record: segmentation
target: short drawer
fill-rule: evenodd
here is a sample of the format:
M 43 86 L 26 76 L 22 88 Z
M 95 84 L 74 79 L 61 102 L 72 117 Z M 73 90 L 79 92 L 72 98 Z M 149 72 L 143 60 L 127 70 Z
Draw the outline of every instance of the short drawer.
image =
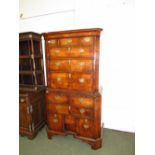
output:
M 84 73 L 80 73 L 76 74 L 78 73 L 73 73 L 71 76 L 71 81 L 70 86 L 72 90 L 79 90 L 84 91 L 91 92 L 93 88 L 93 75 L 88 73 L 89 74 Z
M 58 44 L 58 40 L 56 39 L 50 39 L 46 41 L 46 46 L 51 47 L 59 45 Z
M 48 103 L 46 104 L 47 108 L 47 113 L 51 113 L 64 114 L 69 114 L 69 106 L 67 105 L 57 105 Z
M 60 88 L 61 89 L 65 89 L 69 87 L 69 75 L 66 73 L 49 73 L 48 78 L 48 87 L 50 87 L 56 89 Z
M 71 71 L 75 71 L 80 72 L 78 71 L 82 72 L 87 71 L 92 71 L 93 69 L 93 60 L 71 60 Z
M 79 38 L 64 38 L 59 40 L 60 46 L 67 46 L 74 45 L 72 46 L 77 45 L 79 44 Z
M 71 97 L 71 105 L 77 107 L 91 108 L 93 108 L 93 98 L 84 97 L 74 96 L 76 97 Z
M 94 38 L 92 37 L 82 37 L 80 40 L 80 44 L 85 45 L 90 45 L 88 46 L 93 45 Z
M 71 106 L 71 107 L 70 111 L 73 116 L 82 118 L 86 117 L 87 118 L 93 118 L 94 114 L 93 109 L 85 108 L 81 107 Z
M 46 95 L 46 99 L 48 103 L 59 104 L 68 104 L 69 101 L 67 100 L 69 100 L 67 96 L 64 95 L 60 95 L 56 93 L 49 93 L 47 94 Z
M 53 60 L 49 62 L 49 69 L 53 71 L 69 71 L 70 69 L 70 60 Z

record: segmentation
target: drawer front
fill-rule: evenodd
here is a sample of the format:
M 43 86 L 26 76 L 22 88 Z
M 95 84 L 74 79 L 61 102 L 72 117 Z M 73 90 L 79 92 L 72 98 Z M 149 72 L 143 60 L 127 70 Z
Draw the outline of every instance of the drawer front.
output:
M 53 71 L 69 71 L 70 69 L 70 60 L 51 60 L 49 64 L 49 69 Z
M 95 131 L 94 124 L 92 120 L 89 120 L 85 118 L 86 119 L 79 119 L 77 127 L 77 133 L 81 136 L 90 138 L 94 138 L 95 136 L 94 137 Z
M 70 48 L 55 48 L 53 47 L 48 49 L 48 54 L 47 55 L 52 58 L 57 57 L 69 57 L 70 52 Z
M 70 76 L 66 73 L 49 73 L 48 80 L 48 87 L 55 88 L 55 89 L 60 88 L 64 89 L 68 88 L 69 84 L 68 76 Z
M 72 47 L 70 51 L 70 56 L 75 57 L 93 57 L 93 49 L 89 47 Z
M 79 73 L 77 74 L 73 73 L 71 77 L 71 81 L 70 86 L 71 84 L 71 89 L 75 90 L 88 91 L 88 92 L 92 91 L 93 78 L 92 74 L 87 74 Z
M 80 40 L 80 44 L 85 45 L 90 45 L 88 46 L 93 45 L 93 37 L 82 37 Z
M 48 113 L 52 113 L 63 114 L 69 114 L 69 106 L 67 105 L 57 105 L 48 103 L 47 105 L 47 109 Z
M 46 98 L 48 103 L 59 104 L 68 104 L 69 100 L 68 102 L 68 97 L 64 95 L 60 95 L 55 93 L 48 93 L 46 96 Z
M 92 71 L 93 69 L 93 61 L 91 60 L 71 60 L 71 71 L 81 71 L 79 72 L 86 71 Z
M 63 132 L 64 130 L 64 120 L 63 116 L 56 114 L 48 114 L 47 118 L 48 128 L 52 130 L 58 131 L 59 132 Z
M 59 45 L 58 44 L 58 40 L 56 39 L 49 39 L 51 40 L 47 40 L 46 45 L 46 46 L 51 47 Z
M 77 45 L 79 44 L 79 38 L 64 38 L 59 40 L 60 44 L 60 46 L 64 46 Z
M 91 108 L 93 108 L 93 98 L 83 97 L 76 96 L 78 97 L 74 96 L 76 97 L 71 97 L 71 105 L 77 107 Z
M 71 107 L 70 111 L 72 115 L 76 117 L 85 118 L 85 117 L 88 118 L 93 118 L 94 114 L 93 109 L 86 108 L 80 107 L 71 106 Z

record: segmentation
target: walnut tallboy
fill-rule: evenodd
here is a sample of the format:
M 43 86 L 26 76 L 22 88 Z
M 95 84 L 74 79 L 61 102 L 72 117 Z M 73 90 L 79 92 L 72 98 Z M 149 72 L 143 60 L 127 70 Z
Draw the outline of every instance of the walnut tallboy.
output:
M 73 134 L 77 138 L 86 142 L 90 144 L 93 149 L 97 149 L 101 147 L 102 143 L 101 132 L 101 96 L 99 92 L 98 84 L 99 80 L 99 47 L 100 33 L 102 29 L 97 28 L 95 29 L 86 29 L 66 31 L 44 33 L 45 44 L 46 52 L 46 65 L 47 81 L 46 98 L 47 128 L 48 137 L 50 138 L 54 135 L 62 135 Z

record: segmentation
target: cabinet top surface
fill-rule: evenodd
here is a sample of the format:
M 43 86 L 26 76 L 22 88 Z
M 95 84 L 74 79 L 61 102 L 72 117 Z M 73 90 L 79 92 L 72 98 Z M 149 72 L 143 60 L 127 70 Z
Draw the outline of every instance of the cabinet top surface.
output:
M 63 37 L 78 36 L 78 35 L 81 36 L 79 35 L 83 36 L 100 35 L 100 32 L 104 29 L 98 28 L 91 28 L 89 29 L 83 29 L 69 30 L 62 31 L 48 32 L 42 33 L 44 36 L 46 40 L 46 38 L 49 39 L 47 38 L 61 37 L 61 36 Z

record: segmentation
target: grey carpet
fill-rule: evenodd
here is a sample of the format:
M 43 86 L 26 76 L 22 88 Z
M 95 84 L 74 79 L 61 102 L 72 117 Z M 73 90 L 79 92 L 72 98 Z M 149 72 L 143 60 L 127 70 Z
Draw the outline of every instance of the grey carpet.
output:
M 19 155 L 134 155 L 135 153 L 135 137 L 134 133 L 128 133 L 106 129 L 104 130 L 103 139 L 103 145 L 101 149 L 96 150 L 92 150 L 90 146 L 87 144 L 81 141 L 74 138 L 71 135 L 63 137 L 64 136 L 54 136 L 50 141 L 47 137 L 46 131 L 44 127 L 38 134 L 36 138 L 32 140 L 27 139 L 29 138 L 24 137 L 20 137 L 19 140 Z

